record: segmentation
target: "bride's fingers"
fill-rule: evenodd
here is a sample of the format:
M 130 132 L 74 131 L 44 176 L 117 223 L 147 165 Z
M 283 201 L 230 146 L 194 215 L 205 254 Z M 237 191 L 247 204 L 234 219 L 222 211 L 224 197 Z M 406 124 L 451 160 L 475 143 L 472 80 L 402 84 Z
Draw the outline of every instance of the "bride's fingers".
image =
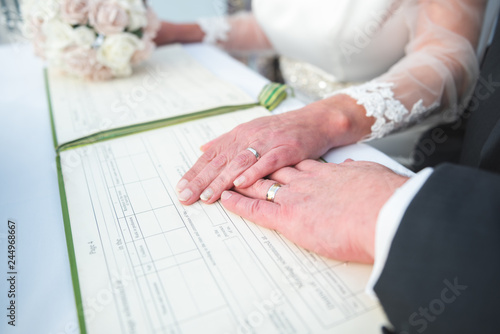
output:
M 201 200 L 208 203 L 212 203 L 219 199 L 222 192 L 233 187 L 233 182 L 239 175 L 257 162 L 261 155 L 258 153 L 259 147 L 254 145 L 257 148 L 248 148 L 240 152 L 229 162 L 224 170 L 216 176 L 216 177 L 202 193 L 200 197 Z
M 263 154 L 259 161 L 250 167 L 237 178 L 234 182 L 234 186 L 240 188 L 244 188 L 249 186 L 256 182 L 257 180 L 273 173 L 283 167 L 295 164 L 302 159 L 293 150 L 282 147 L 272 149 L 268 152 Z
M 316 160 L 307 159 L 307 160 L 302 161 L 295 166 L 296 169 L 300 171 L 312 171 L 319 168 L 317 167 L 320 166 L 324 164 L 324 162 L 320 162 Z
M 294 167 L 283 167 L 270 175 L 268 179 L 275 180 L 280 183 L 285 184 L 289 184 L 294 180 L 295 180 L 299 177 L 301 172 Z
M 200 157 L 193 167 L 184 175 L 177 185 L 176 189 L 178 193 L 178 198 L 183 204 L 188 205 L 192 204 L 198 200 L 201 194 L 208 186 L 224 169 L 234 154 L 229 150 L 225 150 L 225 152 L 217 154 L 215 150 L 211 149 Z
M 195 163 L 183 176 L 179 181 L 176 186 L 177 192 L 182 192 L 195 177 L 216 157 L 216 150 L 211 150 L 202 154 Z

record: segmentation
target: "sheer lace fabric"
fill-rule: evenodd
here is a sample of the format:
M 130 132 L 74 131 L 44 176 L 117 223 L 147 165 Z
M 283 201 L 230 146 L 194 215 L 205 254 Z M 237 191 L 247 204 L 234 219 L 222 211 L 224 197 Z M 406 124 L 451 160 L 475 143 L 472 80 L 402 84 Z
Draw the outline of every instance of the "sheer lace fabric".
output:
M 258 23 L 254 15 L 248 12 L 242 12 L 226 17 L 215 17 L 198 19 L 198 23 L 205 34 L 204 42 L 219 45 L 228 51 L 233 52 L 240 52 L 271 51 L 273 48 L 266 35 Z
M 203 41 L 204 43 L 213 44 L 222 43 L 228 40 L 228 35 L 231 30 L 231 27 L 226 17 L 213 17 L 209 18 L 201 18 L 196 21 L 205 34 Z
M 258 17 L 248 13 L 227 17 L 227 26 L 231 28 L 225 33 L 212 33 L 218 43 L 228 50 L 250 51 L 276 49 L 281 53 L 288 52 L 287 56 L 292 57 L 295 51 L 298 59 L 320 64 L 326 70 L 330 61 L 330 73 L 340 81 L 355 81 L 360 78 L 371 81 L 338 91 L 355 99 L 365 107 L 367 116 L 376 118 L 371 133 L 365 140 L 379 138 L 417 122 L 439 110 L 448 122 L 458 117 L 469 99 L 479 74 L 479 63 L 476 54 L 476 47 L 480 35 L 486 0 L 348 0 L 337 0 L 339 10 L 343 8 L 345 12 L 336 15 L 348 15 L 358 22 L 365 15 L 366 25 L 372 24 L 367 13 L 357 15 L 352 9 L 376 3 L 382 8 L 398 8 L 388 12 L 388 17 L 376 23 L 380 26 L 373 35 L 370 47 L 358 49 L 359 54 L 355 54 L 351 63 L 347 63 L 344 55 L 328 46 L 344 42 L 356 45 L 356 29 L 364 27 L 361 23 L 350 28 L 351 32 L 345 32 L 350 22 L 344 22 L 345 26 L 337 25 L 334 34 L 326 35 L 330 39 L 311 44 L 311 33 L 301 35 L 297 29 L 308 29 L 313 26 L 331 29 L 319 21 L 326 16 L 320 12 L 315 23 L 313 13 L 300 17 L 296 10 L 293 18 L 276 11 L 276 3 L 283 0 L 254 1 L 255 14 L 259 13 Z M 265 6 L 273 9 L 273 25 L 265 22 Z M 332 5 L 330 0 L 323 0 L 325 9 Z M 298 5 L 295 0 L 289 2 L 288 6 Z M 392 48 L 389 55 L 383 48 Z M 360 68 L 371 73 L 360 73 Z M 393 63 L 387 67 L 387 58 Z M 295 32 L 294 39 L 288 35 Z M 313 0 L 319 5 L 322 0 Z
M 336 92 L 335 94 L 346 94 L 358 101 L 357 103 L 364 106 L 366 111 L 366 116 L 375 118 L 375 122 L 371 129 L 371 134 L 363 139 L 365 141 L 381 138 L 395 131 L 395 129 L 402 128 L 406 124 L 412 124 L 424 118 L 427 114 L 439 106 L 435 104 L 426 108 L 423 104 L 423 100 L 421 99 L 413 105 L 412 109 L 408 110 L 399 100 L 394 97 L 393 87 L 396 84 L 387 82 L 370 81 L 370 82 L 357 86 L 350 87 Z
M 367 83 L 336 92 L 349 95 L 366 108 L 367 116 L 376 118 L 371 133 L 365 140 L 380 138 L 397 130 L 405 128 L 426 118 L 436 110 L 440 110 L 441 121 L 450 122 L 456 120 L 464 109 L 470 97 L 479 73 L 479 65 L 475 47 L 479 38 L 486 1 L 444 0 L 442 1 L 421 1 L 417 4 L 408 7 L 408 22 L 411 28 L 411 40 L 407 47 L 407 55 L 397 63 L 385 74 Z

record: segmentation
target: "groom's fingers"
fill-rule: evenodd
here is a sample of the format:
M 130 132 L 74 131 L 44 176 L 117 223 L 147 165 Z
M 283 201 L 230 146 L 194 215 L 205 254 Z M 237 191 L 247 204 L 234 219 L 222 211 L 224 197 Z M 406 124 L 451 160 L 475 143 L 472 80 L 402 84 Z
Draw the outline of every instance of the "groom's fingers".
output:
M 275 230 L 280 230 L 281 226 L 281 210 L 279 205 L 265 200 L 250 198 L 232 191 L 224 191 L 221 196 L 221 201 L 224 207 L 230 211 L 244 218 L 264 227 Z
M 246 188 L 235 188 L 235 191 L 247 197 L 254 199 L 263 200 L 267 200 L 268 194 L 274 198 L 273 202 L 280 204 L 280 199 L 282 199 L 282 194 L 285 190 L 281 188 L 287 188 L 288 186 L 280 184 L 280 183 L 274 180 L 266 179 L 260 179 L 250 186 Z

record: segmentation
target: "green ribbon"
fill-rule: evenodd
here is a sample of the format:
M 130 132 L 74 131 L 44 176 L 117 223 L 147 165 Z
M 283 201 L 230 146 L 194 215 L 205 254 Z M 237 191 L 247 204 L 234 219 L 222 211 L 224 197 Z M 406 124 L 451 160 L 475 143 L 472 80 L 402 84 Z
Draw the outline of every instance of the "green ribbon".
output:
M 288 97 L 288 91 L 291 89 L 286 85 L 275 83 L 269 83 L 264 87 L 259 95 L 258 99 L 260 105 L 266 108 L 271 111 L 275 109 L 278 105 Z

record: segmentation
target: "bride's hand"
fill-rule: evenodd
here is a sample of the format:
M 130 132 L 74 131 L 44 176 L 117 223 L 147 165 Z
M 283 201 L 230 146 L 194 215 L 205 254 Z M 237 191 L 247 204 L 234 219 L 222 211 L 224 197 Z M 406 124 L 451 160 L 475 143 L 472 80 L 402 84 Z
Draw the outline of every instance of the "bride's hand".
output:
M 343 145 L 357 141 L 366 133 L 353 126 L 355 118 L 365 114 L 357 110 L 353 117 L 348 117 L 344 110 L 349 110 L 348 106 L 343 104 L 350 103 L 353 108 L 361 108 L 352 100 L 348 101 L 344 98 L 337 97 L 311 104 L 299 110 L 279 115 L 260 118 L 238 126 L 231 131 L 202 146 L 203 154 L 194 165 L 183 177 L 178 183 L 177 188 L 179 200 L 184 204 L 189 205 L 201 198 L 205 203 L 212 203 L 219 199 L 222 192 L 235 186 L 242 188 L 248 187 L 258 180 L 283 167 L 294 165 L 305 159 L 317 159 L 332 147 Z M 250 149 L 256 150 L 259 159 Z

